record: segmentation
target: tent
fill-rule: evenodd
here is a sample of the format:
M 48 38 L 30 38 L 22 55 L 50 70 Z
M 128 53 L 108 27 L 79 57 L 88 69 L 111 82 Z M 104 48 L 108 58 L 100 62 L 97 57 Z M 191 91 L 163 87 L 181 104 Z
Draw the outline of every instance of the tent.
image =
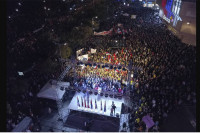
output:
M 30 124 L 32 123 L 32 119 L 30 117 L 26 117 L 11 131 L 14 132 L 25 132 L 26 130 L 27 129 L 28 129 Z
M 61 100 L 65 92 L 65 89 L 60 89 L 63 87 L 69 87 L 70 85 L 70 83 L 68 82 L 62 82 L 58 81 L 58 82 L 55 80 L 49 80 L 44 86 L 41 90 L 37 95 L 37 97 L 42 98 L 54 100 Z

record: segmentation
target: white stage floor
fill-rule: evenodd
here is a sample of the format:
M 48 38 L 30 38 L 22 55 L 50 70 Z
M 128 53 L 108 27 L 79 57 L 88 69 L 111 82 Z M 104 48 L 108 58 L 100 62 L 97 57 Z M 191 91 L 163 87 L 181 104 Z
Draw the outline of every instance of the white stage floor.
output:
M 92 100 L 93 109 L 87 108 L 85 108 L 84 97 L 87 101 L 87 94 L 85 94 L 81 92 L 80 93 L 76 92 L 70 103 L 68 107 L 68 109 L 80 111 L 86 112 L 93 113 L 101 115 L 110 116 L 111 111 L 111 107 L 113 100 L 116 107 L 115 112 L 115 114 L 118 113 L 120 118 L 121 112 L 122 103 L 124 103 L 124 99 L 122 98 L 121 100 L 113 98 L 97 95 L 92 94 L 90 95 L 89 96 L 89 106 L 91 106 L 91 98 Z M 79 100 L 80 107 L 78 107 L 77 100 L 77 96 Z M 104 106 L 106 100 L 106 112 L 104 112 Z M 95 109 L 95 100 L 96 98 L 97 105 L 97 109 Z M 84 107 L 82 107 L 81 96 L 83 100 L 83 103 Z M 101 100 L 102 102 L 102 112 L 101 109 Z

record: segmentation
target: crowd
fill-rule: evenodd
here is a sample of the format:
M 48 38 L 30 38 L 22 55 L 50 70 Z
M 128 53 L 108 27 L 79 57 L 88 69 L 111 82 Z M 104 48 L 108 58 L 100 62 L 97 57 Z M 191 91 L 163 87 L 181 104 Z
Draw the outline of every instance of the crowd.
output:
M 176 36 L 169 31 L 162 20 L 158 18 L 155 10 L 140 7 L 140 8 L 131 9 L 137 15 L 137 19 L 133 20 L 128 18 L 124 19 L 120 18 L 114 22 L 115 24 L 120 23 L 130 31 L 128 35 L 125 35 L 125 48 L 122 47 L 114 50 L 108 48 L 110 42 L 108 41 L 113 37 L 95 37 L 95 45 L 98 50 L 97 54 L 90 58 L 90 61 L 108 63 L 128 66 L 131 60 L 133 64 L 131 71 L 133 75 L 130 82 L 135 97 L 132 101 L 133 105 L 133 110 L 130 115 L 129 124 L 130 131 L 159 131 L 160 126 L 167 117 L 170 112 L 174 110 L 182 104 L 186 102 L 192 103 L 196 103 L 195 80 L 195 47 L 181 42 Z M 153 127 L 149 129 L 147 129 L 142 119 L 145 115 L 149 115 L 155 123 Z M 106 75 L 106 70 L 102 72 Z M 104 41 L 104 44 L 99 43 Z
M 174 110 L 178 107 L 185 102 L 196 103 L 195 82 L 195 47 L 187 44 L 182 43 L 179 39 L 168 30 L 154 15 L 154 11 L 150 9 L 141 8 L 143 9 L 137 15 L 142 17 L 135 23 L 141 23 L 142 26 L 133 26 L 131 35 L 128 44 L 132 45 L 132 48 L 138 51 L 138 54 L 133 54 L 135 58 L 140 60 L 134 66 L 143 68 L 140 70 L 135 70 L 139 74 L 134 76 L 139 82 L 138 87 L 134 87 L 134 96 L 138 98 L 137 106 L 130 115 L 129 124 L 131 131 L 159 131 L 160 126 L 167 117 L 170 112 Z M 149 129 L 147 129 L 142 119 L 145 115 L 150 115 L 155 124 Z M 149 61 L 145 64 L 143 60 L 147 59 Z M 147 49 L 145 53 L 140 49 Z M 132 101 L 135 103 L 136 98 Z M 155 26 L 154 23 L 158 23 Z
M 75 83 L 77 87 L 80 86 L 81 86 L 86 89 L 86 88 L 98 90 L 100 86 L 101 90 L 101 91 L 106 92 L 106 91 L 117 92 L 123 94 L 125 93 L 125 89 L 127 84 L 127 71 L 120 70 L 122 71 L 117 70 L 117 71 L 113 69 L 100 68 L 86 67 L 84 69 L 80 67 L 77 69 L 78 77 L 78 82 Z
M 111 19 L 112 23 L 109 25 L 109 29 L 120 22 L 129 32 L 129 34 L 120 35 L 116 35 L 120 41 L 124 39 L 123 46 L 116 49 L 109 48 L 111 43 L 115 44 L 115 36 L 94 36 L 88 39 L 87 44 L 94 48 L 97 48 L 97 53 L 90 56 L 89 61 L 93 62 L 113 65 L 128 69 L 130 71 L 117 71 L 114 69 L 108 69 L 99 67 L 85 66 L 87 67 L 77 66 L 76 71 L 78 75 L 78 79 L 75 83 L 75 86 L 84 88 L 97 89 L 101 87 L 103 91 L 111 91 L 118 92 L 123 94 L 127 89 L 130 89 L 134 95 L 132 101 L 132 110 L 130 114 L 129 123 L 130 131 L 159 131 L 160 126 L 167 117 L 169 113 L 185 102 L 196 103 L 195 80 L 196 75 L 195 68 L 196 61 L 195 60 L 195 47 L 181 42 L 178 38 L 169 31 L 160 19 L 155 15 L 155 11 L 151 9 L 142 7 L 138 8 L 125 8 L 121 7 L 120 12 L 123 8 L 124 12 L 133 13 L 137 15 L 137 19 L 131 19 L 127 17 L 116 17 L 115 19 Z M 25 116 L 30 116 L 34 121 L 29 130 L 34 131 L 34 126 L 37 126 L 36 130 L 39 130 L 39 125 L 40 110 L 44 105 L 36 99 L 36 94 L 40 91 L 41 87 L 50 79 L 55 79 L 62 71 L 56 71 L 52 74 L 48 74 L 40 73 L 39 69 L 34 69 L 31 73 L 28 85 L 28 89 L 23 95 L 15 95 L 10 93 L 9 90 L 13 87 L 11 78 L 8 78 L 8 83 L 7 91 L 9 96 L 7 100 L 7 131 L 11 131 Z M 32 54 L 36 54 L 40 46 L 34 45 L 37 40 L 34 36 L 30 35 L 26 38 L 19 39 L 14 45 L 8 45 L 9 56 L 10 55 L 15 58 L 13 65 L 9 70 L 16 72 L 17 68 L 16 62 L 23 62 L 26 55 L 27 56 L 35 58 L 38 56 L 31 56 Z M 152 128 L 147 129 L 142 119 L 142 118 L 147 115 L 151 117 L 155 124 Z M 122 85 L 124 80 L 130 82 L 130 87 Z M 134 74 L 129 80 L 128 73 Z

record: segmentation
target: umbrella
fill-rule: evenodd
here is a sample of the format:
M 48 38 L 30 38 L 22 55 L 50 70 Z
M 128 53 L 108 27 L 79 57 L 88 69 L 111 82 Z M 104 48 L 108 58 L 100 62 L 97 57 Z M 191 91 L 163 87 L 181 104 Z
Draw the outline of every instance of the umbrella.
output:
M 121 70 L 126 71 L 126 69 L 124 68 Z
M 118 69 L 119 70 L 123 67 L 119 66 Z
M 107 65 L 104 66 L 106 67 L 104 68 L 109 69 L 109 66 Z
M 110 69 L 113 69 L 113 66 L 110 66 Z

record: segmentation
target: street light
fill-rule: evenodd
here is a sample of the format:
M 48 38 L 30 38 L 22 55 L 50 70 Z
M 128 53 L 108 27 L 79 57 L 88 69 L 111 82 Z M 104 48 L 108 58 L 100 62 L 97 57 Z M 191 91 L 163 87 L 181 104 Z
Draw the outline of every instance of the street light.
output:
M 20 10 L 16 9 L 14 10 L 17 12 Z
M 21 3 L 19 1 L 18 5 L 21 6 Z

